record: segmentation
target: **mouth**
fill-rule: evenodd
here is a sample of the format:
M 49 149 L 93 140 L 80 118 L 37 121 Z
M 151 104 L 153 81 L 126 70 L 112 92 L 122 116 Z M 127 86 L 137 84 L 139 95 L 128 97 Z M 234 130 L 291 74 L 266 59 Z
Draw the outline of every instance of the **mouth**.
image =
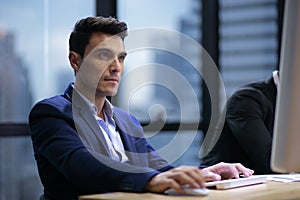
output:
M 117 83 L 119 82 L 119 79 L 117 78 L 104 78 L 105 81 Z

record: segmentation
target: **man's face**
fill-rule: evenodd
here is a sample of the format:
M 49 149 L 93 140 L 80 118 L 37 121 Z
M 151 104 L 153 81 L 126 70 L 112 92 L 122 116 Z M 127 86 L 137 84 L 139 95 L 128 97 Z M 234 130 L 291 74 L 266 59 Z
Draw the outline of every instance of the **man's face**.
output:
M 98 33 L 94 33 L 91 37 L 89 43 L 86 47 L 84 56 L 83 56 L 79 70 L 77 74 L 75 84 L 80 88 L 88 91 L 83 93 L 91 94 L 104 97 L 107 96 L 113 96 L 117 93 L 122 73 L 124 69 L 124 61 L 126 54 L 123 41 L 119 36 L 113 36 L 108 34 Z

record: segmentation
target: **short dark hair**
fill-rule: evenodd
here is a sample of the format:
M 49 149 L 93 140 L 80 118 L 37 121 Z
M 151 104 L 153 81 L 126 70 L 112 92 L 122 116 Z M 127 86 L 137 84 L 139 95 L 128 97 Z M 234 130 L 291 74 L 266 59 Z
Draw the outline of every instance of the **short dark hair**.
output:
M 69 50 L 72 51 L 79 53 L 83 58 L 84 54 L 85 48 L 89 42 L 91 35 L 96 32 L 100 32 L 113 35 L 119 34 L 119 35 L 123 41 L 126 36 L 127 36 L 127 26 L 125 22 L 121 22 L 116 19 L 112 17 L 102 17 L 100 16 L 96 17 L 88 17 L 80 20 L 76 23 L 72 32 L 69 39 Z

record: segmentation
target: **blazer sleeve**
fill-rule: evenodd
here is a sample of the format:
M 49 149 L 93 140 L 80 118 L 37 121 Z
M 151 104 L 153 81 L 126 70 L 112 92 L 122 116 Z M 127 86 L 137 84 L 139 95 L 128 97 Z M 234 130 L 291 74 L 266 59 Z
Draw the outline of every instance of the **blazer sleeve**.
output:
M 149 179 L 160 172 L 152 169 L 134 166 L 126 163 L 122 164 L 118 162 L 101 155 L 96 155 L 106 162 L 106 164 L 104 164 L 97 159 L 85 147 L 81 141 L 76 131 L 71 112 L 71 105 L 63 107 L 52 102 L 46 102 L 44 101 L 37 104 L 32 110 L 29 116 L 29 121 L 35 155 L 38 162 L 39 167 L 42 174 L 48 173 L 43 171 L 46 167 L 42 164 L 48 164 L 53 166 L 55 170 L 72 184 L 82 188 L 86 188 L 90 191 L 98 193 L 100 192 L 117 191 L 128 191 L 141 192 L 145 191 L 145 186 Z M 131 173 L 126 170 L 118 170 L 121 164 L 124 169 L 130 169 Z M 42 158 L 46 160 L 44 163 L 41 162 Z M 47 176 L 51 176 L 51 172 L 45 175 Z M 135 173 L 137 171 L 140 173 Z
M 226 119 L 231 130 L 234 136 L 237 140 L 242 149 L 246 152 L 251 163 L 253 163 L 254 169 L 257 172 L 271 172 L 270 166 L 270 162 L 272 139 L 271 131 L 267 124 L 270 124 L 273 119 L 269 112 L 272 109 L 268 99 L 258 90 L 244 90 L 237 93 L 230 101 L 227 108 L 227 114 Z

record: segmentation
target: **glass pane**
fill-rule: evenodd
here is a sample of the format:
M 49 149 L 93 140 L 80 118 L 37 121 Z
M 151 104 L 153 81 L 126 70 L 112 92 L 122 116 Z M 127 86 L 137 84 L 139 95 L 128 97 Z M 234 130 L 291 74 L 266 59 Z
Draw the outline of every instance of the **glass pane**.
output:
M 74 24 L 79 19 L 86 16 L 95 15 L 95 9 L 94 0 L 69 0 L 65 1 L 51 0 L 38 1 L 34 0 L 19 1 L 15 0 L 0 0 L 0 112 L 0 123 L 15 122 L 27 122 L 28 113 L 33 104 L 39 100 L 63 92 L 68 82 L 73 80 L 74 75 L 68 63 L 68 38 Z M 39 178 L 35 161 L 33 155 L 31 140 L 29 136 L 22 137 L 0 137 L 0 200 L 12 199 L 17 200 L 38 199 L 43 192 Z
M 125 43 L 128 53 L 127 59 L 125 62 L 125 69 L 119 94 L 116 101 L 119 106 L 135 115 L 142 122 L 158 121 L 175 122 L 196 123 L 200 122 L 201 105 L 200 101 L 201 97 L 201 75 L 200 69 L 201 47 L 199 43 L 201 38 L 200 23 L 200 1 L 190 0 L 180 0 L 175 3 L 171 0 L 166 0 L 162 1 L 158 0 L 151 1 L 143 0 L 134 0 L 130 1 L 118 1 L 118 18 L 125 21 L 129 27 L 129 36 L 125 39 Z
M 74 76 L 71 68 L 68 63 L 68 38 L 74 24 L 79 18 L 95 14 L 95 9 L 94 0 L 85 0 L 87 1 L 73 0 L 64 1 L 52 0 L 37 1 L 31 0 L 22 1 L 12 0 L 1 0 L 0 3 L 0 100 L 0 122 L 27 122 L 28 112 L 33 104 L 40 99 L 62 92 L 66 86 L 66 82 L 72 81 Z M 73 11 L 69 11 L 71 7 Z
M 14 199 L 15 200 L 27 200 L 31 199 L 33 200 L 37 199 L 43 193 L 43 189 L 38 175 L 37 169 L 33 155 L 32 143 L 30 137 L 0 137 L 0 195 L 0 200 Z
M 277 0 L 246 0 L 242 1 L 236 0 L 220 0 L 220 63 L 224 82 L 226 89 L 227 97 L 230 97 L 235 90 L 243 85 L 244 85 L 253 81 L 261 80 L 270 76 L 272 71 L 276 69 L 278 64 L 278 58 L 277 54 L 278 50 L 278 43 L 277 34 L 278 30 L 277 23 Z
M 147 132 L 145 134 L 149 141 L 162 157 L 163 157 L 170 163 L 175 166 L 184 165 L 191 165 L 198 166 L 200 162 L 199 163 L 199 158 L 198 153 L 200 150 L 200 146 L 202 139 L 202 135 L 203 135 L 202 131 L 194 131 L 184 130 L 177 134 L 175 131 L 165 131 L 160 134 L 156 134 L 155 132 Z
M 175 4 L 173 0 L 132 0 L 130 1 L 118 1 L 118 18 L 126 22 L 129 28 L 129 32 L 128 36 L 125 40 L 125 45 L 128 55 L 125 61 L 125 70 L 123 75 L 120 89 L 117 97 L 112 99 L 118 106 L 128 111 L 138 118 L 139 121 L 150 124 L 144 127 L 146 136 L 150 142 L 159 153 L 162 156 L 175 166 L 183 164 L 198 165 L 199 161 L 198 155 L 203 133 L 197 130 L 201 117 L 202 108 L 201 99 L 202 92 L 201 87 L 201 58 L 202 48 L 199 41 L 201 40 L 201 1 L 197 0 L 178 0 Z M 179 126 L 178 130 L 170 131 L 160 131 L 164 123 L 187 124 L 197 124 L 194 129 L 186 130 Z

